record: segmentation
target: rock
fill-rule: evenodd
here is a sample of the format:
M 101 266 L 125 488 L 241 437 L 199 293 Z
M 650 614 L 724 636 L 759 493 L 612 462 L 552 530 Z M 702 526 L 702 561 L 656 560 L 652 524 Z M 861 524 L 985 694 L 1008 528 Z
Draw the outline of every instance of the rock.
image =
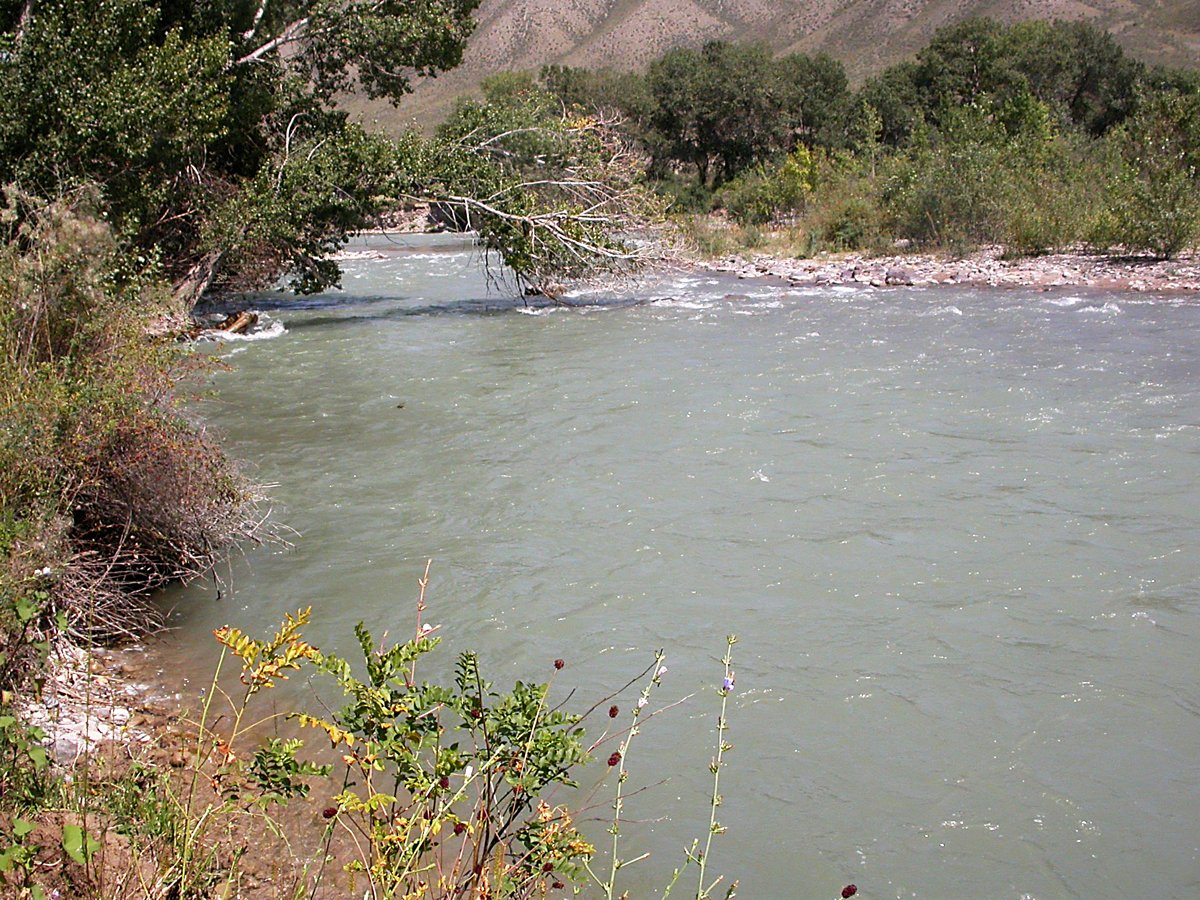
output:
M 903 285 L 908 286 L 913 284 L 913 275 L 908 269 L 901 267 L 893 267 L 886 270 L 885 277 L 886 284 L 891 285 Z

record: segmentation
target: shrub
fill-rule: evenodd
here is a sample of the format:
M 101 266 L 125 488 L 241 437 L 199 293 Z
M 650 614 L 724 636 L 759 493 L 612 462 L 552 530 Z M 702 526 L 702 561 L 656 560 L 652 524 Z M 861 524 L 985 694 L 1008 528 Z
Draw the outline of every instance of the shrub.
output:
M 1146 250 L 1161 258 L 1169 258 L 1194 245 L 1200 237 L 1200 94 L 1172 92 L 1153 96 L 1135 117 L 1112 135 L 1111 140 L 1122 162 L 1121 171 L 1111 188 L 1107 243 L 1123 245 L 1127 250 Z
M 0 253 L 0 518 L 4 524 L 3 605 L 11 636 L 15 604 L 39 591 L 47 600 L 36 619 L 48 624 L 54 611 L 65 612 L 70 631 L 103 638 L 149 626 L 148 605 L 137 600 L 167 580 L 197 575 L 209 567 L 234 536 L 247 530 L 249 493 L 221 451 L 183 418 L 171 399 L 172 384 L 187 371 L 187 357 L 175 347 L 147 337 L 147 324 L 164 313 L 168 301 L 151 262 L 125 256 L 108 226 L 92 212 L 93 195 L 85 190 L 51 203 L 34 202 L 10 188 L 5 216 L 10 234 Z
M 719 200 L 734 220 L 743 225 L 761 225 L 790 218 L 803 211 L 814 186 L 818 165 L 806 147 L 800 146 L 785 158 L 781 164 L 772 168 L 759 166 L 739 176 L 728 183 L 719 195 Z

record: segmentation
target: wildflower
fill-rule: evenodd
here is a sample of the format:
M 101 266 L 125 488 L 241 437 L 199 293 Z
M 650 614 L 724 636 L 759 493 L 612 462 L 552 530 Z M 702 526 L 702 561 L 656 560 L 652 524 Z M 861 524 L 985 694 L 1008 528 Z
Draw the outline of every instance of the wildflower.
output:
M 733 675 L 731 674 L 725 677 L 722 684 L 722 691 L 727 693 L 733 690 L 735 682 Z
M 439 780 L 439 787 L 444 790 L 449 789 L 450 785 L 450 780 L 448 776 L 442 776 Z
M 666 665 L 660 665 L 655 674 L 655 679 L 660 678 L 668 672 L 668 669 Z
M 322 813 L 323 818 L 327 819 L 331 819 L 337 815 L 337 808 L 332 806 L 325 808 Z
M 622 757 L 620 751 L 615 751 L 609 756 L 607 763 L 609 767 L 616 767 L 620 762 Z
M 470 780 L 473 774 L 473 765 L 468 765 L 464 771 L 464 779 Z
M 551 862 L 545 862 L 541 870 L 546 873 L 552 872 L 554 867 Z
M 424 623 L 421 627 L 421 631 L 422 635 L 427 635 L 433 631 L 435 627 L 428 623 Z
M 565 661 L 560 658 L 554 661 L 553 665 L 556 670 L 561 670 L 565 665 Z
M 615 704 L 609 707 L 608 714 L 610 718 L 616 718 L 619 713 L 619 707 Z
M 456 822 L 453 828 L 454 835 L 460 835 L 466 831 L 467 827 L 465 823 L 461 822 Z
M 841 895 L 844 900 L 845 900 L 856 895 L 858 890 L 856 884 L 850 884 L 843 888 Z
M 565 884 L 560 881 L 554 881 L 551 888 L 555 889 L 560 890 L 565 888 Z
M 643 696 L 638 699 L 637 704 L 637 708 L 641 709 L 648 705 L 648 699 Z

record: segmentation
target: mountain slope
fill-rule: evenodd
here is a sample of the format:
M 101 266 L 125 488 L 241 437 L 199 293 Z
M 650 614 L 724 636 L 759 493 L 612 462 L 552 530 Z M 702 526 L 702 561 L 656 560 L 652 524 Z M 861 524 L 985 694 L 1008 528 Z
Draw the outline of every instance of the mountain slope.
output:
M 1112 32 L 1128 52 L 1148 62 L 1200 68 L 1200 0 L 875 0 L 558 0 L 484 0 L 477 16 L 479 24 L 461 67 L 437 79 L 425 82 L 400 110 L 353 99 L 347 104 L 356 115 L 391 129 L 414 117 L 426 122 L 440 118 L 456 95 L 472 90 L 482 77 L 504 69 L 521 68 L 536 70 L 548 62 L 587 67 L 641 68 L 673 46 L 697 46 L 712 39 L 765 42 L 778 51 L 826 52 L 843 61 L 853 79 L 863 78 L 919 50 L 938 27 L 974 15 L 987 15 L 1009 23 L 1032 18 L 1087 20 Z

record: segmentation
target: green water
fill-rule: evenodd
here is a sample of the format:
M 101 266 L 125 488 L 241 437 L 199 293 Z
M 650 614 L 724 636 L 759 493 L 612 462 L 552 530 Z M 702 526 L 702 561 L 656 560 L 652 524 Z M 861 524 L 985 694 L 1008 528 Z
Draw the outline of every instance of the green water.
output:
M 569 662 L 555 683 L 589 700 L 622 683 L 665 647 L 669 671 L 659 699 L 693 698 L 651 723 L 636 750 L 628 841 L 653 855 L 624 873 L 633 897 L 651 896 L 709 821 L 706 797 L 724 634 L 739 634 L 723 823 L 711 866 L 741 880 L 743 898 L 832 897 L 851 880 L 869 897 L 1200 897 L 1200 681 L 1195 656 L 1200 630 L 1200 304 L 1170 297 L 1056 292 L 794 289 L 772 282 L 671 274 L 611 296 L 579 296 L 577 309 L 526 308 L 505 286 L 489 287 L 478 258 L 454 238 L 371 239 L 375 258 L 348 261 L 344 292 L 285 306 L 264 298 L 275 336 L 223 345 L 230 366 L 202 414 L 270 488 L 275 520 L 295 530 L 291 546 L 248 549 L 220 601 L 209 584 L 170 594 L 178 627 L 161 651 L 194 691 L 216 659 L 208 630 L 226 621 L 264 630 L 285 610 L 314 605 L 313 637 L 323 648 L 352 652 L 354 622 L 410 634 L 417 576 L 434 559 L 427 618 L 442 625 L 447 668 L 455 651 L 473 647 L 496 682 L 548 677 L 556 656 Z

